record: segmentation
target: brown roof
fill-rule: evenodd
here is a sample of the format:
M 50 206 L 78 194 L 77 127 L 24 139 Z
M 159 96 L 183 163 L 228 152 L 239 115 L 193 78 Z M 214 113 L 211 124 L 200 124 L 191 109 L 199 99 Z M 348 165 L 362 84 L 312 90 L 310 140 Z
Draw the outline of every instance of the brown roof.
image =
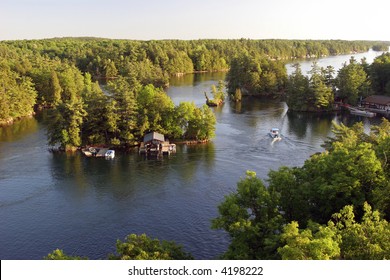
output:
M 147 134 L 144 136 L 144 141 L 145 143 L 148 142 L 155 140 L 157 140 L 161 142 L 164 142 L 165 141 L 164 137 L 165 136 L 161 134 L 156 132 L 152 132 Z
M 390 105 L 390 96 L 377 95 L 373 95 L 364 99 L 363 101 L 367 103 L 370 103 L 382 105 Z

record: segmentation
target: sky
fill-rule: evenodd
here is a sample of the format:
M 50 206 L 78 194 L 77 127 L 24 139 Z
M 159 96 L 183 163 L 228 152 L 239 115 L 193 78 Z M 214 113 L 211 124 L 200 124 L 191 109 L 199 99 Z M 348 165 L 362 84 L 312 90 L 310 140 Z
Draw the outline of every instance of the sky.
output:
M 390 27 L 389 22 L 390 0 L 372 0 L 368 1 L 354 0 L 238 0 L 137 0 L 0 0 L 0 40 L 38 39 L 58 37 L 98 37 L 118 39 L 152 40 L 165 39 L 237 39 L 241 38 L 258 39 L 329 39 L 390 41 Z

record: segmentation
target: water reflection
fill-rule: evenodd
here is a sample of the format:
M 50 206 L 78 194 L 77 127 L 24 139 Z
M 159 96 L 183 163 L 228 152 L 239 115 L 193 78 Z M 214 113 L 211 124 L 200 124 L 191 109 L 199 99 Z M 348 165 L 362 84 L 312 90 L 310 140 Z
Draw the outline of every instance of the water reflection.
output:
M 38 128 L 38 123 L 35 117 L 27 117 L 16 121 L 11 125 L 4 126 L 0 126 L 0 142 L 13 142 L 22 139 L 28 135 L 37 132 Z
M 287 114 L 288 120 L 288 130 L 289 134 L 294 134 L 297 138 L 302 139 L 316 137 L 325 138 L 331 132 L 332 122 L 334 118 L 334 114 L 320 114 L 300 112 L 290 112 L 290 110 Z
M 165 188 L 171 179 L 178 179 L 185 182 L 190 182 L 196 177 L 200 169 L 204 170 L 213 171 L 215 163 L 215 149 L 214 142 L 196 145 L 187 145 L 181 144 L 177 145 L 177 153 L 169 156 L 147 158 L 143 155 L 138 155 L 137 153 L 125 154 L 117 153 L 116 159 L 108 160 L 101 158 L 88 158 L 78 152 L 74 153 L 53 153 L 52 160 L 51 166 L 53 179 L 61 183 L 57 186 L 64 192 L 68 192 L 72 195 L 86 196 L 91 190 L 95 193 L 111 193 L 115 199 L 122 200 L 136 193 L 139 188 L 148 189 L 158 192 L 158 188 Z
M 217 81 L 222 80 L 224 81 L 226 76 L 226 72 L 214 72 L 210 73 L 187 74 L 180 76 L 175 77 L 170 80 L 170 87 L 174 87 L 178 86 L 183 87 L 183 86 L 187 87 L 194 86 L 198 84 L 204 84 L 202 83 L 209 84 L 211 80 L 212 81 Z

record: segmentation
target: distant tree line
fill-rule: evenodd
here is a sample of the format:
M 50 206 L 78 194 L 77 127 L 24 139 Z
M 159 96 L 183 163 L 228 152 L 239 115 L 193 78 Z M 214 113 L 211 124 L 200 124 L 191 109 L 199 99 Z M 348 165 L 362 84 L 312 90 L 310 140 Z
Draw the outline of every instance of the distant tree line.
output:
M 228 91 L 239 96 L 254 92 L 271 93 L 283 90 L 288 80 L 282 60 L 306 57 L 318 57 L 337 54 L 365 51 L 381 42 L 328 40 L 324 41 L 303 40 L 192 40 L 188 41 L 174 40 L 148 41 L 114 40 L 93 38 L 62 38 L 58 39 L 11 41 L 0 41 L 0 123 L 7 123 L 17 118 L 33 114 L 36 108 L 50 108 L 52 124 L 49 123 L 49 144 L 57 145 L 62 149 L 71 149 L 85 144 L 98 143 L 121 145 L 131 145 L 136 143 L 145 131 L 156 130 L 170 137 L 203 140 L 213 136 L 215 119 L 209 109 L 195 107 L 192 103 L 174 106 L 161 89 L 169 85 L 169 77 L 176 74 L 203 71 L 217 71 L 230 69 L 228 76 Z M 387 85 L 385 75 L 377 84 L 385 89 Z M 104 88 L 101 81 L 108 82 Z
M 295 71 L 290 75 L 288 75 L 283 61 L 266 59 L 264 56 L 243 51 L 232 59 L 230 63 L 230 67 L 226 77 L 227 87 L 227 91 L 232 100 L 240 100 L 242 96 L 246 95 L 276 97 L 280 98 L 285 97 L 289 109 L 293 111 L 310 111 L 317 112 L 333 110 L 335 100 L 355 105 L 363 98 L 373 94 L 390 95 L 390 53 L 385 53 L 376 58 L 370 66 L 364 57 L 360 63 L 352 56 L 348 63 L 344 63 L 341 69 L 336 73 L 332 65 L 321 69 L 315 61 L 309 73 L 302 73 L 299 63 L 294 64 Z
M 320 68 L 314 62 L 309 76 L 302 73 L 299 63 L 294 65 L 295 70 L 288 78 L 286 84 L 286 101 L 290 110 L 297 111 L 332 111 L 335 100 L 354 105 L 358 104 L 361 99 L 374 94 L 385 95 L 390 96 L 390 53 L 385 53 L 375 58 L 370 66 L 363 58 L 360 63 L 353 57 L 339 69 L 337 75 L 334 77 L 335 71 L 331 65 L 325 68 Z

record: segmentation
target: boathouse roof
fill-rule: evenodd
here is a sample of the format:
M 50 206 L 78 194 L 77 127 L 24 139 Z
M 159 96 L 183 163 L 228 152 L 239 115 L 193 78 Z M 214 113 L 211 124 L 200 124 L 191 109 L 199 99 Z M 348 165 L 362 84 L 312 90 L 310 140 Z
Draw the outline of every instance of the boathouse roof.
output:
M 390 96 L 377 95 L 373 95 L 368 97 L 363 100 L 364 103 L 368 103 L 382 105 L 390 105 Z
M 145 143 L 155 140 L 162 142 L 166 141 L 165 140 L 165 139 L 164 135 L 156 132 L 151 132 L 147 134 L 144 137 L 144 143 Z

